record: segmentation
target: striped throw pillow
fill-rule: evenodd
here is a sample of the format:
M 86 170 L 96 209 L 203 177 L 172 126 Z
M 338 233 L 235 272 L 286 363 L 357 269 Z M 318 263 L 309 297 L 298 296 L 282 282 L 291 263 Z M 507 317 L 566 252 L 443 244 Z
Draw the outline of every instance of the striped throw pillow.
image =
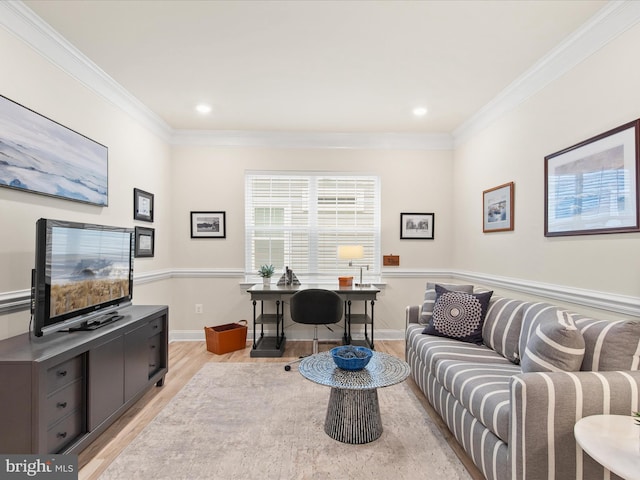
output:
M 556 321 L 540 322 L 528 340 L 520 363 L 523 372 L 560 371 L 579 371 L 585 354 L 585 343 L 584 338 L 567 312 L 557 310 Z
M 473 285 L 447 284 L 439 284 L 428 282 L 426 285 L 426 289 L 419 323 L 425 325 L 429 324 L 432 316 L 436 298 L 436 291 L 435 289 L 436 285 L 440 286 L 450 291 L 462 292 L 472 294 L 474 287 Z

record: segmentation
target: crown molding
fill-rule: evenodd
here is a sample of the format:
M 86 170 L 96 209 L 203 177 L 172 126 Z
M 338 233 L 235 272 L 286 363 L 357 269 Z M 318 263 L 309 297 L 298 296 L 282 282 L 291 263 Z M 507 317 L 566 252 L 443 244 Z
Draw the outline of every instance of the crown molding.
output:
M 0 25 L 85 86 L 122 110 L 169 144 L 176 145 L 297 148 L 451 150 L 463 143 L 509 111 L 513 109 L 625 31 L 640 21 L 640 1 L 620 0 L 610 2 L 560 44 L 545 56 L 451 134 L 379 133 L 262 132 L 256 131 L 200 131 L 172 129 L 168 124 L 102 70 L 19 0 L 0 1 Z
M 451 134 L 381 133 L 352 133 L 294 132 L 238 131 L 222 130 L 218 131 L 176 130 L 171 140 L 172 145 L 186 145 L 236 147 L 308 148 L 349 149 L 385 149 L 408 150 L 451 150 L 453 146 L 453 140 Z
M 578 29 L 536 63 L 522 75 L 453 132 L 454 148 L 464 143 L 509 111 L 514 109 L 548 85 L 569 71 L 581 62 L 640 21 L 640 2 L 632 0 L 617 0 L 607 4 Z
M 8 31 L 27 44 L 44 57 L 80 83 L 119 108 L 146 127 L 152 132 L 168 142 L 173 132 L 169 125 L 136 98 L 38 16 L 21 1 L 10 0 L 0 2 L 0 24 Z

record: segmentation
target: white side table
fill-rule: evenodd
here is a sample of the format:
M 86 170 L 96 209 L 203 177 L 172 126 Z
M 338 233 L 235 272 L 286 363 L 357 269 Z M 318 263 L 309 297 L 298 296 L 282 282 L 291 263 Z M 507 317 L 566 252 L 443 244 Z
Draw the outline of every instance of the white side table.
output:
M 636 425 L 631 415 L 594 415 L 585 417 L 578 421 L 574 427 L 574 434 L 578 443 L 584 451 L 599 463 L 612 472 L 628 480 L 640 480 L 640 426 Z

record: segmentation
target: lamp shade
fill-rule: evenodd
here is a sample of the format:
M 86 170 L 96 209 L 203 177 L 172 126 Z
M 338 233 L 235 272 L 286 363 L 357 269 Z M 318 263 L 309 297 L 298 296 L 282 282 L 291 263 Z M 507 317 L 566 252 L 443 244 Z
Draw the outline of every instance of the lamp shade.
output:
M 364 254 L 364 249 L 362 245 L 339 245 L 338 248 L 338 258 L 343 259 L 358 259 L 363 258 Z

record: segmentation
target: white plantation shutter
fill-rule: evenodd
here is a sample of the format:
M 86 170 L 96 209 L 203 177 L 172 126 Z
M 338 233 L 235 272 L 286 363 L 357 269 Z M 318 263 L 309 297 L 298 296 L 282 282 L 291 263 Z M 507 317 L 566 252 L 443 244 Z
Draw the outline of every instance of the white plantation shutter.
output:
M 346 175 L 335 173 L 250 173 L 245 174 L 245 268 L 247 274 L 255 274 L 261 264 L 274 264 L 277 279 L 288 265 L 297 275 L 312 276 L 334 276 L 355 273 L 354 269 L 347 266 L 345 260 L 337 259 L 337 245 L 364 245 L 364 259 L 354 260 L 354 264 L 370 265 L 370 274 L 380 274 L 380 182 L 378 176 Z

